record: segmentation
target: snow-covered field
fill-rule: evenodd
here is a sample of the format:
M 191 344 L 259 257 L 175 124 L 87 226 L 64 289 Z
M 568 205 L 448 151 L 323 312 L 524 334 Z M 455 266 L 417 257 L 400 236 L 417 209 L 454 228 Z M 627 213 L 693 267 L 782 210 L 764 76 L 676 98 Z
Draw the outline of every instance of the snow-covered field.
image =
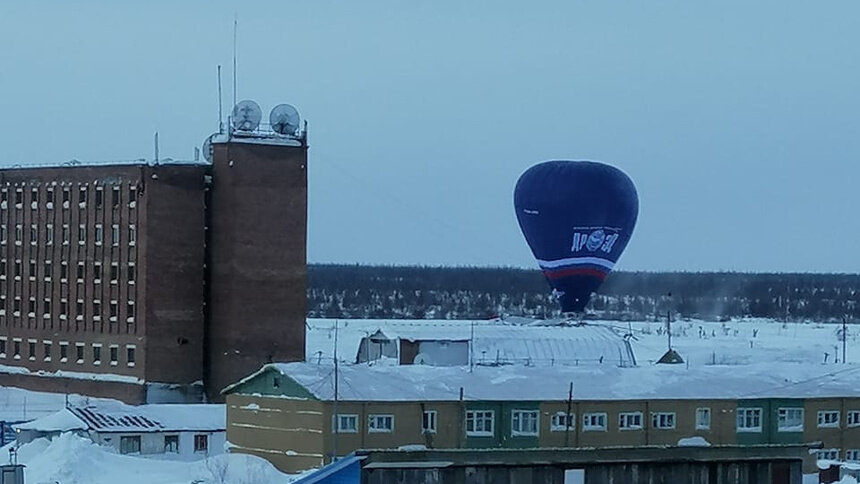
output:
M 287 484 L 296 478 L 279 472 L 265 460 L 251 456 L 239 454 L 225 454 L 197 461 L 175 461 L 143 458 L 116 454 L 85 439 L 71 434 L 64 434 L 50 441 L 43 439 L 38 439 L 21 447 L 18 452 L 18 462 L 25 465 L 25 481 L 29 484 L 57 483 L 64 484 L 187 484 L 191 483 L 206 484 L 254 484 L 258 483 Z M 0 455 L 9 456 L 8 447 L 0 448 Z

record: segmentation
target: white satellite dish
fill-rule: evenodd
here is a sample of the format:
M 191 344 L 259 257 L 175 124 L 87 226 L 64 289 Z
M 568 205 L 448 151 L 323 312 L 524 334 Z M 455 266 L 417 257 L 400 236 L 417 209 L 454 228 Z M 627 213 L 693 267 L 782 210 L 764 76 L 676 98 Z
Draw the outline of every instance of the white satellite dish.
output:
M 211 163 L 212 159 L 212 149 L 211 142 L 213 138 L 220 133 L 214 133 L 205 139 L 202 146 L 202 152 L 205 160 Z
M 413 364 L 418 365 L 431 365 L 433 364 L 431 358 L 426 354 L 422 353 L 418 353 L 414 358 L 413 360 Z
M 270 124 L 272 129 L 279 134 L 288 135 L 295 135 L 299 128 L 300 117 L 296 108 L 288 104 L 281 104 L 274 107 L 270 113 Z
M 262 118 L 262 112 L 258 104 L 251 100 L 243 100 L 236 104 L 232 112 L 232 122 L 234 129 L 242 131 L 253 131 L 257 129 Z

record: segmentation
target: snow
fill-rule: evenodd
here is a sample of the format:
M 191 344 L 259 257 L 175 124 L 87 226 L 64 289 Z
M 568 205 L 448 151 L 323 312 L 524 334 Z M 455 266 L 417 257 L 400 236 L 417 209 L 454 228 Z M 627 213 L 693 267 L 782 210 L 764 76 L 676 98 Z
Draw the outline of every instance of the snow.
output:
M 57 482 L 64 484 L 114 484 L 119 481 L 125 484 L 187 484 L 195 481 L 204 484 L 250 484 L 258 482 L 277 484 L 287 484 L 298 477 L 281 473 L 265 460 L 245 454 L 225 454 L 193 462 L 157 460 L 116 454 L 86 439 L 67 432 L 50 441 L 39 439 L 21 447 L 18 453 L 18 462 L 25 465 L 25 481 L 30 483 Z M 6 448 L 0 450 L 8 455 Z
M 87 430 L 87 424 L 67 409 L 63 409 L 55 413 L 23 424 L 13 425 L 16 430 L 35 430 L 43 432 L 65 432 L 73 430 Z
M 33 391 L 10 387 L 0 387 L 0 421 L 15 422 L 22 422 L 53 414 L 65 408 L 67 395 L 60 393 L 49 393 Z M 87 397 L 71 393 L 68 397 L 69 404 L 80 405 L 93 404 L 101 402 L 116 402 L 112 400 Z
M 707 440 L 700 436 L 693 436 L 695 437 L 680 438 L 677 444 L 680 447 L 709 447 L 711 444 Z
M 50 372 L 42 370 L 32 371 L 27 368 L 20 366 L 0 365 L 0 373 L 17 374 L 44 377 L 49 377 L 88 380 L 110 381 L 114 382 L 136 384 L 144 384 L 143 380 L 133 376 L 107 373 L 96 373 L 61 370 Z

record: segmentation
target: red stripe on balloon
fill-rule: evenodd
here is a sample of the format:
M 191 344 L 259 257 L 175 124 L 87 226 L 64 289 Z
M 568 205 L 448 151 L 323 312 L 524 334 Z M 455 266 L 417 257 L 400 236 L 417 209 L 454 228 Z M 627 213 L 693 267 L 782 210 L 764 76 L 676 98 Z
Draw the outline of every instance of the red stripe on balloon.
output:
M 599 270 L 591 268 L 581 268 L 570 268 L 553 271 L 543 271 L 545 276 L 550 279 L 557 279 L 569 276 L 578 275 L 582 275 L 595 277 L 601 280 L 604 280 L 607 274 Z

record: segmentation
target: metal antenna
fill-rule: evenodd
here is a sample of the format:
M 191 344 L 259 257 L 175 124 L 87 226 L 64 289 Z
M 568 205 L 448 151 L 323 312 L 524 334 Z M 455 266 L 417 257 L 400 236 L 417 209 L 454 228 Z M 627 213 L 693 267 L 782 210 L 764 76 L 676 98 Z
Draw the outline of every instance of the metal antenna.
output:
M 159 159 L 159 145 L 158 132 L 156 131 L 154 135 L 154 159 L 155 163 L 158 163 Z
M 233 104 L 235 107 L 237 100 L 237 37 L 238 21 L 237 14 L 234 14 L 234 21 L 233 44 L 233 86 Z
M 222 91 L 221 68 L 220 63 L 217 67 L 217 73 L 218 95 L 218 105 L 219 127 L 219 133 L 223 133 L 223 121 L 222 98 Z

